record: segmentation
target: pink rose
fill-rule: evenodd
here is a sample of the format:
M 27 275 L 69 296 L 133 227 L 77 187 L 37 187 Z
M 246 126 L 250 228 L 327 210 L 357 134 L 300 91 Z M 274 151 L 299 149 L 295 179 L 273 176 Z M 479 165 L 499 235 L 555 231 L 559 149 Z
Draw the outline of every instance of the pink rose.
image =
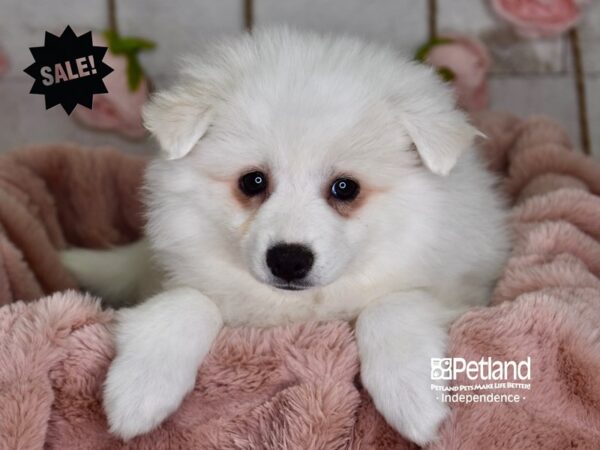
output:
M 563 33 L 576 25 L 580 18 L 581 14 L 581 6 L 586 1 L 578 0 L 492 0 L 492 6 L 498 15 L 513 25 L 516 29 L 518 33 L 524 37 L 533 38 L 554 36 Z
M 442 42 L 446 40 L 450 42 L 437 44 L 430 49 L 425 57 L 426 62 L 443 71 L 449 70 L 451 78 L 451 84 L 453 85 L 459 106 L 470 112 L 485 109 L 488 105 L 489 101 L 487 77 L 491 64 L 491 59 L 487 50 L 481 42 L 471 37 L 450 35 L 441 37 Z
M 7 71 L 9 66 L 8 59 L 7 55 L 3 52 L 1 48 L 0 49 L 0 75 L 6 72 Z
M 114 70 L 103 79 L 108 93 L 94 95 L 92 110 L 78 104 L 74 111 L 74 117 L 83 124 L 92 128 L 102 130 L 111 130 L 130 138 L 142 138 L 147 132 L 142 123 L 141 109 L 148 97 L 148 84 L 145 77 L 135 91 L 130 90 L 127 79 L 127 61 L 125 57 L 120 55 L 115 55 L 108 51 L 103 61 Z M 94 46 L 107 46 L 105 40 L 98 35 L 94 35 Z

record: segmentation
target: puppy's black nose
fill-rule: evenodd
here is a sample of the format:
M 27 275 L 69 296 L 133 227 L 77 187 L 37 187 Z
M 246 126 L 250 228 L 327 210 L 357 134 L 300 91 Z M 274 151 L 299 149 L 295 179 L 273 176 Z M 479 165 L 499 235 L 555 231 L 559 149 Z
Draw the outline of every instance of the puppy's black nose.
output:
M 301 244 L 289 244 L 281 243 L 272 247 L 267 251 L 266 258 L 266 262 L 273 275 L 286 281 L 298 280 L 304 278 L 308 273 L 312 267 L 314 260 L 314 256 L 311 250 L 307 247 Z

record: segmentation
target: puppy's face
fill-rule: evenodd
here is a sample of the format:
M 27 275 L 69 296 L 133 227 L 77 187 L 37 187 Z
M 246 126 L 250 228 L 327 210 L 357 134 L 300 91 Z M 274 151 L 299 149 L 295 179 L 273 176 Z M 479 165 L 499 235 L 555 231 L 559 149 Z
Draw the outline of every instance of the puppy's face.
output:
M 349 271 L 350 266 L 366 263 L 356 259 L 367 248 L 369 235 L 378 229 L 377 223 L 387 213 L 383 209 L 386 196 L 403 184 L 420 163 L 417 153 L 411 149 L 411 141 L 394 118 L 390 108 L 382 102 L 368 103 L 339 92 L 326 99 L 291 95 L 280 99 L 264 97 L 244 111 L 243 105 L 246 94 L 240 93 L 215 115 L 212 127 L 203 141 L 189 156 L 188 163 L 199 170 L 212 191 L 220 194 L 204 200 L 214 208 L 223 208 L 223 215 L 216 224 L 232 244 L 233 257 L 243 260 L 246 269 L 256 280 L 281 289 L 296 290 L 328 285 Z
M 150 203 L 150 236 L 155 247 L 171 255 L 171 273 L 187 283 L 203 270 L 220 270 L 232 274 L 247 273 L 258 282 L 283 290 L 301 290 L 330 285 L 342 277 L 368 272 L 368 266 L 385 264 L 382 246 L 390 232 L 402 233 L 402 215 L 410 213 L 405 204 L 413 202 L 424 177 L 446 174 L 474 135 L 474 130 L 441 97 L 442 111 L 431 105 L 431 98 L 418 99 L 427 88 L 440 89 L 432 75 L 420 68 L 413 79 L 421 85 L 398 91 L 368 77 L 322 69 L 302 74 L 264 66 L 247 76 L 227 78 L 223 92 L 206 80 L 189 82 L 157 96 L 145 112 L 147 125 L 159 139 L 170 161 L 157 162 L 149 173 Z M 413 113 L 398 107 L 403 102 Z M 278 56 L 285 62 L 285 51 Z

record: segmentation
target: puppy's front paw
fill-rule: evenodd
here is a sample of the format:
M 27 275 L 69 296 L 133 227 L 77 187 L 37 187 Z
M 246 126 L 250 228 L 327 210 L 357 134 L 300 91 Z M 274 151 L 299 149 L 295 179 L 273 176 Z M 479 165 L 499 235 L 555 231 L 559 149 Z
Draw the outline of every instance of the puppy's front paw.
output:
M 362 382 L 371 396 L 377 409 L 394 429 L 410 440 L 422 446 L 435 440 L 439 427 L 449 413 L 449 409 L 447 405 L 436 398 L 437 394 L 430 389 L 430 385 L 424 382 L 422 374 L 399 374 L 392 371 L 386 373 L 379 368 L 378 374 L 366 368 L 362 370 Z
M 389 411 L 384 417 L 390 417 L 389 421 L 391 425 L 401 433 L 412 441 L 422 446 L 435 440 L 440 426 L 447 417 L 450 411 L 448 406 L 444 403 L 436 398 L 435 392 L 424 390 L 412 390 L 408 388 L 403 393 L 404 400 L 401 402 L 402 406 L 397 411 Z
M 157 295 L 135 308 L 120 310 L 114 332 L 117 354 L 108 372 L 104 390 L 104 406 L 111 432 L 126 439 L 148 432 L 157 426 L 178 408 L 186 394 L 193 389 L 199 367 L 223 324 L 218 307 L 195 289 L 177 288 Z
M 161 423 L 178 408 L 184 397 L 193 387 L 194 379 L 184 380 L 171 374 L 163 368 L 157 368 L 141 360 L 129 359 L 125 357 L 117 357 L 110 367 L 104 389 L 104 406 L 111 432 L 126 440 L 150 431 Z

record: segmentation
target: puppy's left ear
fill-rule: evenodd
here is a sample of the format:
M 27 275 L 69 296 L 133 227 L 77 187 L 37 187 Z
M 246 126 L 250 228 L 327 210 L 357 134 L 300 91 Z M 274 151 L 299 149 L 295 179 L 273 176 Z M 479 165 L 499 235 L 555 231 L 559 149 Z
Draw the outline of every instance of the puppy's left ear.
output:
M 455 165 L 461 154 L 472 146 L 475 136 L 485 136 L 469 123 L 465 115 L 457 109 L 429 114 L 404 114 L 403 123 L 410 137 L 414 143 L 423 162 L 432 172 L 441 175 L 447 175 Z
M 149 103 L 144 106 L 143 111 L 144 126 L 158 139 L 163 154 L 166 159 L 177 159 L 186 156 L 207 131 L 212 119 L 211 109 L 201 95 L 191 95 L 179 86 L 154 95 Z

